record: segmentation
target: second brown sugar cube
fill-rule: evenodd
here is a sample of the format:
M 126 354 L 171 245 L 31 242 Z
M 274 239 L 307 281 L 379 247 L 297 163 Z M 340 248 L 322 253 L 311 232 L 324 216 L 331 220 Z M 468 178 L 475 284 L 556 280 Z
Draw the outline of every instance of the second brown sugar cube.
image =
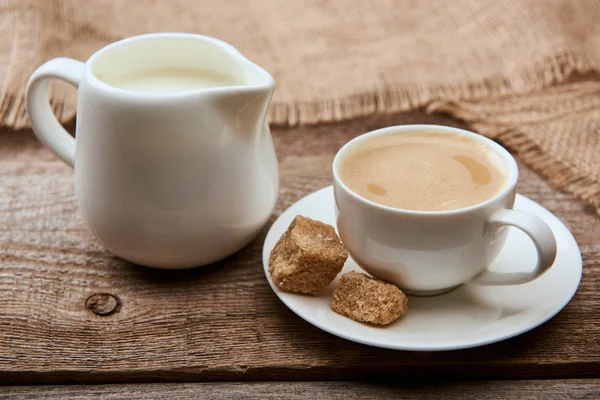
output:
M 279 240 L 271 252 L 269 262 L 269 270 L 273 283 L 282 290 L 315 295 L 322 291 L 332 282 L 342 269 L 347 258 L 348 254 L 332 226 L 315 220 L 298 215 L 294 219 L 284 234 Z
M 381 325 L 386 325 L 396 320 L 406 312 L 408 307 L 407 298 L 402 291 L 393 285 L 368 276 L 362 273 L 352 271 L 342 276 L 333 294 L 331 301 L 331 308 L 338 313 L 360 322 L 368 322 Z

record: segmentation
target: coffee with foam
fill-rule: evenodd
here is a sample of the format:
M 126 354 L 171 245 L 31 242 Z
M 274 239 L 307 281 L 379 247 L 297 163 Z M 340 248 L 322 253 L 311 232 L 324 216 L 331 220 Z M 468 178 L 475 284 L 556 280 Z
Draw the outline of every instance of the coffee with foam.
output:
M 341 180 L 355 193 L 371 201 L 394 208 L 417 211 L 442 211 L 460 209 L 481 203 L 493 197 L 505 187 L 507 180 L 504 164 L 501 159 L 483 144 L 473 139 L 461 136 L 430 132 L 416 132 L 376 136 L 361 142 L 342 159 L 339 170 Z

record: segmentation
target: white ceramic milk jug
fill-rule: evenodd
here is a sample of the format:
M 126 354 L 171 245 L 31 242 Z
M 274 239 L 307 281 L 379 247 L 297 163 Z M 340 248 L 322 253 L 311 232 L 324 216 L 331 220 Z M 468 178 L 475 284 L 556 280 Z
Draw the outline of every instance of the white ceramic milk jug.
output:
M 184 268 L 212 263 L 237 251 L 253 239 L 272 213 L 278 193 L 277 163 L 271 136 L 265 117 L 274 85 L 272 76 L 225 42 L 205 36 L 174 33 L 155 33 L 129 38 L 109 45 L 95 53 L 86 63 L 64 58 L 50 60 L 36 70 L 30 79 L 27 90 L 27 107 L 35 133 L 42 142 L 75 170 L 75 191 L 83 218 L 90 230 L 111 252 L 134 263 L 161 268 Z M 70 136 L 55 118 L 48 102 L 48 85 L 52 79 L 60 79 L 78 87 L 78 114 L 75 140 Z M 189 73 L 220 77 L 221 81 L 209 87 L 185 79 Z M 137 89 L 129 89 L 120 81 L 137 83 Z M 151 85 L 143 86 L 146 74 Z

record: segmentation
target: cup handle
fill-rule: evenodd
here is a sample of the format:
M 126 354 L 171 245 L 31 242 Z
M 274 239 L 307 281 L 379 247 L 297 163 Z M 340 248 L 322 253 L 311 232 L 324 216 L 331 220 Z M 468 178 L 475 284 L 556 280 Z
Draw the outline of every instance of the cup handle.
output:
M 511 273 L 505 272 L 485 271 L 473 280 L 473 283 L 481 285 L 516 285 L 529 282 L 540 276 L 553 264 L 556 257 L 557 248 L 555 238 L 550 228 L 542 219 L 535 215 L 517 210 L 508 209 L 504 209 L 493 214 L 489 221 L 490 229 L 496 229 L 501 226 L 510 226 L 518 228 L 527 234 L 531 239 L 536 247 L 538 258 L 536 268 L 531 272 L 517 272 Z
M 39 140 L 65 162 L 73 168 L 75 156 L 75 140 L 64 128 L 56 118 L 50 106 L 49 99 L 49 84 L 52 79 L 59 79 L 78 87 L 84 72 L 84 63 L 68 58 L 55 58 L 38 67 L 28 81 L 26 92 L 26 107 L 32 123 L 33 130 Z

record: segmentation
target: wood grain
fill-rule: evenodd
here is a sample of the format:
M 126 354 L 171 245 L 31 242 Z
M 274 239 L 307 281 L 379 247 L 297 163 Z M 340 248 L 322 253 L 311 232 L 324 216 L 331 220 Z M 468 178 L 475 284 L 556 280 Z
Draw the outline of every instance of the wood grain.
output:
M 600 379 L 581 380 L 505 381 L 462 382 L 458 383 L 422 382 L 400 385 L 396 384 L 343 382 L 272 382 L 250 383 L 214 383 L 150 384 L 47 386 L 9 387 L 0 393 L 0 399 L 26 400 L 31 399 L 42 399 L 80 400 L 101 398 L 106 400 L 127 399 L 131 400 L 144 399 L 164 399 L 179 400 L 209 398 L 214 400 L 225 399 L 312 399 L 316 400 L 387 399 L 409 398 L 416 399 L 438 399 L 442 398 L 483 400 L 500 399 L 544 400 L 561 399 L 600 399 Z
M 30 132 L 0 132 L 0 384 L 259 380 L 338 380 L 386 378 L 409 380 L 416 377 L 433 376 L 449 379 L 511 379 L 600 377 L 600 219 L 588 205 L 556 190 L 522 164 L 519 191 L 548 208 L 570 227 L 582 250 L 585 267 L 581 287 L 572 302 L 550 322 L 517 338 L 481 348 L 443 353 L 414 353 L 376 349 L 346 341 L 321 331 L 294 315 L 273 294 L 264 276 L 260 258 L 266 227 L 255 241 L 238 253 L 214 265 L 186 271 L 158 271 L 129 264 L 112 256 L 87 232 L 78 215 L 73 190 L 73 171 L 39 145 Z M 331 183 L 330 163 L 340 146 L 358 134 L 383 126 L 402 123 L 458 124 L 446 117 L 415 112 L 393 116 L 368 118 L 339 124 L 274 131 L 281 172 L 281 192 L 275 215 L 308 193 Z M 109 315 L 99 315 L 85 303 L 94 294 L 114 295 L 120 310 Z

